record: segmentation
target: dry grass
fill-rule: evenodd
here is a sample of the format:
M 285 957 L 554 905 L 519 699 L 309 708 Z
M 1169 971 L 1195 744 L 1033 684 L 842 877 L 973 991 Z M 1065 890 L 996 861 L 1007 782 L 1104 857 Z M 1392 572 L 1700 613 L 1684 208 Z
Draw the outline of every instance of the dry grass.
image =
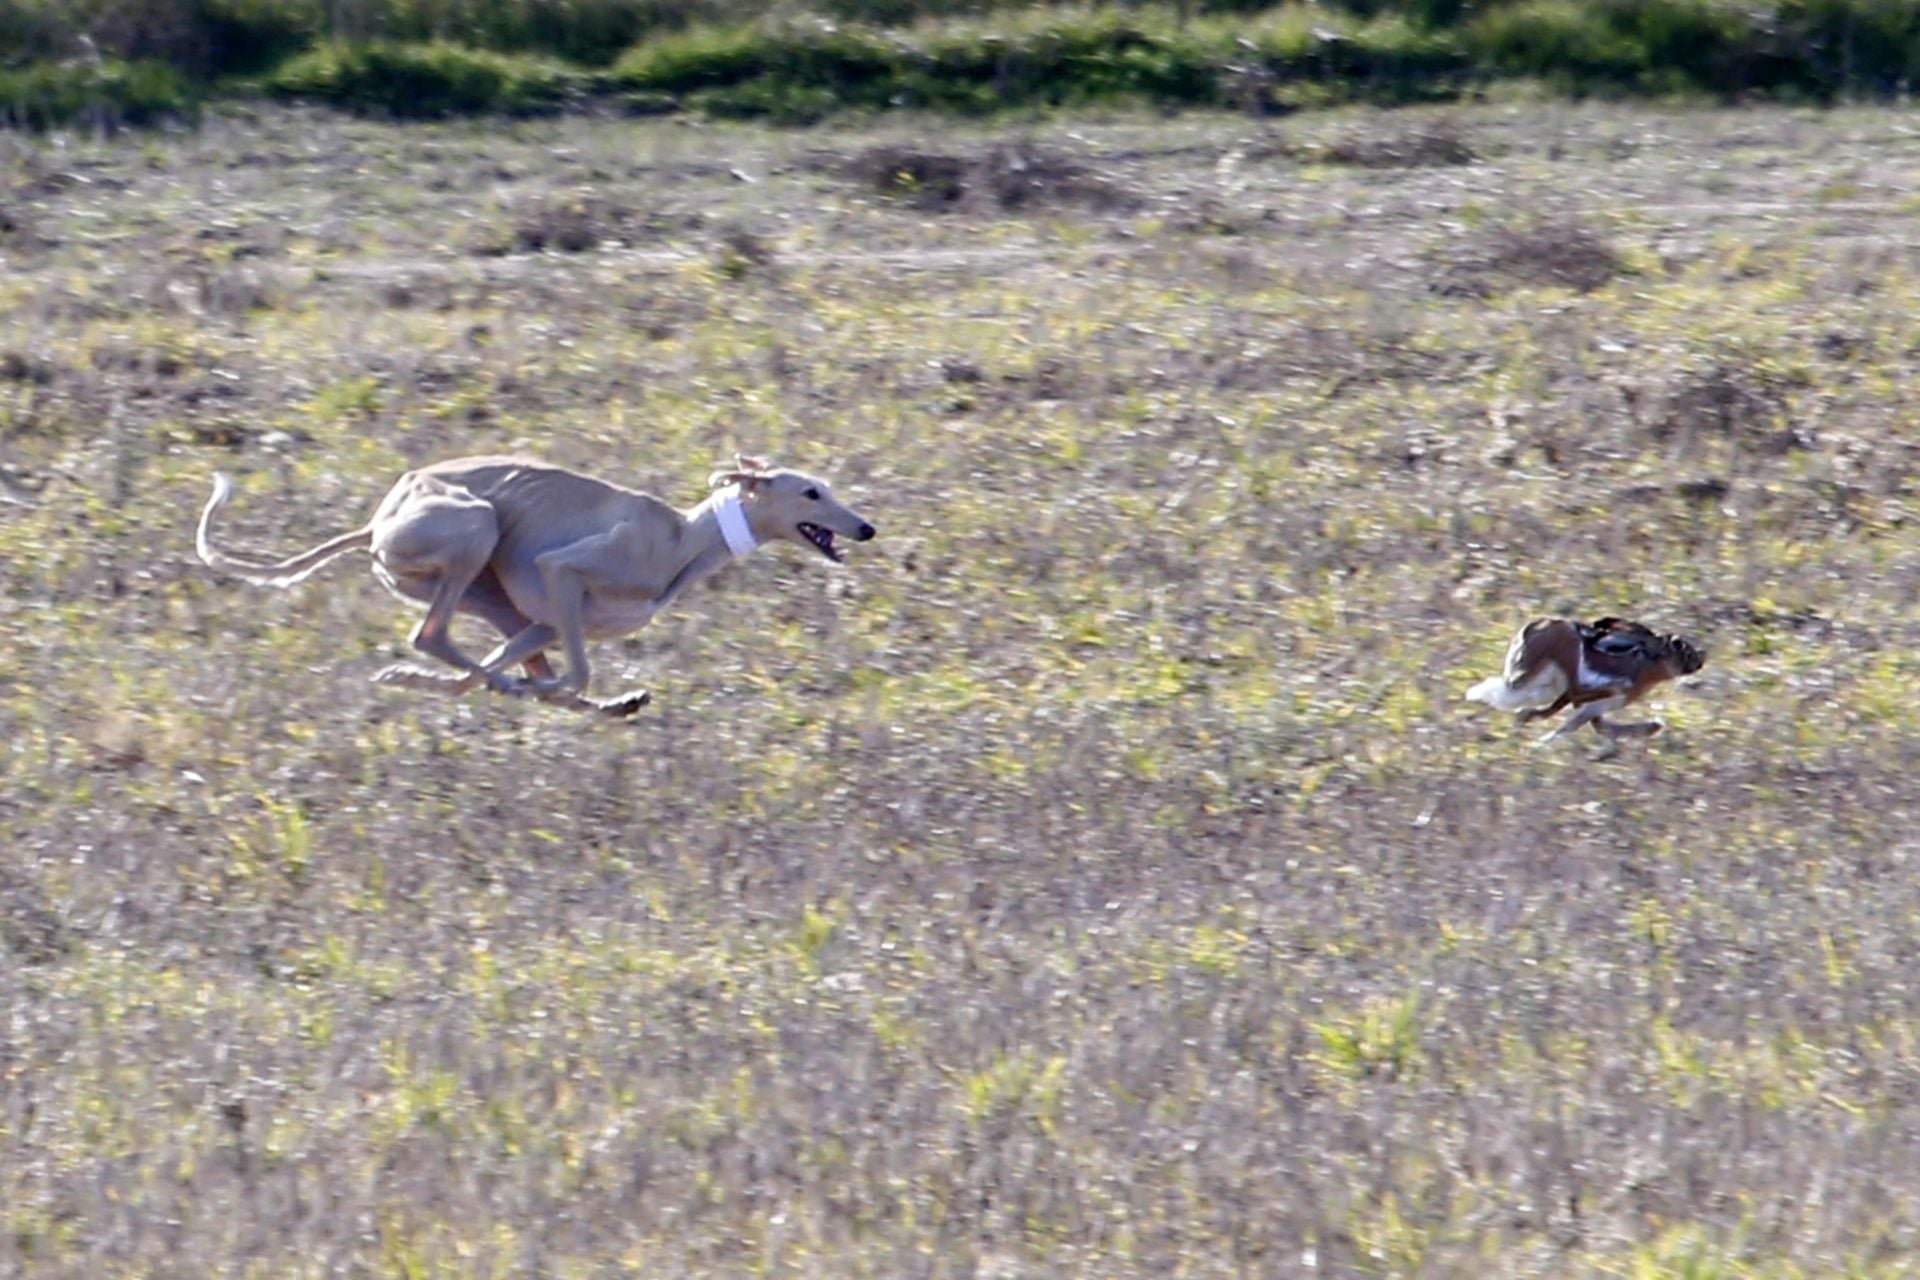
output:
M 1138 202 L 1121 185 L 1092 172 L 1082 160 L 1024 137 L 995 142 L 971 154 L 949 154 L 891 142 L 864 150 L 839 167 L 851 177 L 882 195 L 928 211 L 951 209 L 997 212 L 1078 206 L 1109 213 L 1135 206 Z
M 1642 1276 L 1904 1275 L 1915 1245 L 1916 669 L 1913 378 L 1912 144 L 1895 114 L 1663 113 L 1530 107 L 1449 115 L 1478 163 L 1389 167 L 1301 162 L 1380 119 L 1334 115 L 1250 139 L 1244 118 L 1078 122 L 1020 140 L 1138 195 L 1130 209 L 997 201 L 949 218 L 836 176 L 881 146 L 981 157 L 1014 140 L 597 123 L 391 128 L 274 111 L 193 134 L 0 154 L 31 252 L 0 239 L 0 621 L 11 655 L 0 690 L 0 1271 L 43 1275 Z M 216 467 L 241 477 L 233 532 L 287 550 L 356 521 L 399 467 L 462 452 L 526 448 L 690 501 L 709 464 L 738 446 L 827 471 L 882 530 L 842 571 L 778 549 L 731 570 L 637 640 L 596 650 L 608 687 L 651 681 L 655 707 L 627 727 L 489 697 L 445 701 L 368 684 L 403 649 L 408 615 L 353 561 L 288 595 L 213 580 L 191 557 L 190 523 Z M 1548 749 L 1458 701 L 1529 613 L 1628 612 L 1699 637 L 1712 657 L 1697 685 L 1661 698 L 1669 733 L 1602 763 L 1585 741 Z M 1590 281 L 1527 265 L 1478 294 L 1430 288 L 1447 246 L 1579 218 L 1628 272 Z M 510 229 L 585 193 L 620 215 L 574 252 L 473 253 L 472 227 Z
M 1462 242 L 1445 246 L 1438 255 L 1442 265 L 1436 289 L 1445 294 L 1485 298 L 1502 289 L 1530 286 L 1562 287 L 1584 293 L 1598 289 L 1626 271 L 1628 266 L 1617 247 L 1600 231 L 1576 217 L 1495 226 Z
M 1362 129 L 1334 139 L 1319 149 L 1316 157 L 1328 163 L 1373 168 L 1398 168 L 1469 165 L 1481 158 L 1469 142 L 1458 120 L 1443 117 L 1427 121 L 1411 129 L 1383 132 L 1370 129 Z

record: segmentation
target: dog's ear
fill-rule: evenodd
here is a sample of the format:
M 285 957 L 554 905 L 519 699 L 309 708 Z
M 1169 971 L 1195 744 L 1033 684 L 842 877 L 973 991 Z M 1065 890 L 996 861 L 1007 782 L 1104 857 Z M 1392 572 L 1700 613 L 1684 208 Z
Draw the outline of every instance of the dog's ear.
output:
M 710 488 L 717 488 L 729 485 L 737 485 L 747 494 L 773 478 L 774 469 L 771 463 L 762 458 L 736 453 L 734 457 L 734 468 L 718 470 L 710 474 L 708 481 Z
M 745 493 L 752 493 L 759 487 L 770 482 L 773 477 L 758 470 L 737 468 L 717 470 L 709 475 L 708 482 L 710 488 L 715 489 L 731 485 L 737 486 Z

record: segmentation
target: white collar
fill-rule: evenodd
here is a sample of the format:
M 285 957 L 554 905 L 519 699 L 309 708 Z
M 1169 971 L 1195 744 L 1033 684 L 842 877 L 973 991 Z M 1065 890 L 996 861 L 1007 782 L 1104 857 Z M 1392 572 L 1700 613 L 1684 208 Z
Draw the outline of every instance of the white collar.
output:
M 719 527 L 731 555 L 736 558 L 744 557 L 760 545 L 749 525 L 740 500 L 738 485 L 733 485 L 720 490 L 715 494 L 714 509 Z

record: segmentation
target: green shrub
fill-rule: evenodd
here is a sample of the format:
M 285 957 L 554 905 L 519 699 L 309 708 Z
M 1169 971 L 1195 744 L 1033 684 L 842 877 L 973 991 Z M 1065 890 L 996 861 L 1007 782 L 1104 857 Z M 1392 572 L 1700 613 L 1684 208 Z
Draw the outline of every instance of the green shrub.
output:
M 902 32 L 789 23 L 717 31 L 697 30 L 662 38 L 634 49 L 614 68 L 613 79 L 631 88 L 698 96 L 699 105 L 731 114 L 810 115 L 835 105 L 878 108 L 897 104 L 981 112 L 996 107 L 1127 97 L 1193 102 L 1210 101 L 1216 93 L 1218 58 L 1196 41 L 1175 42 L 1113 17 L 1074 17 L 1020 30 L 937 26 Z M 711 89 L 739 87 L 738 93 L 711 93 Z
M 1645 69 L 1645 52 L 1638 42 L 1606 20 L 1596 6 L 1576 0 L 1528 0 L 1520 4 L 1492 9 L 1475 23 L 1468 36 L 1484 70 L 1495 76 L 1529 76 L 1575 88 L 1599 82 L 1630 83 Z
M 24 61 L 84 66 L 82 33 L 110 58 L 85 89 L 41 69 L 8 72 L 11 117 L 44 121 L 107 110 L 129 122 L 180 111 L 185 83 L 248 74 L 276 95 L 306 97 L 396 116 L 552 110 L 571 93 L 598 93 L 636 110 L 694 107 L 715 114 L 806 122 L 837 110 L 904 106 L 963 112 L 1120 100 L 1287 109 L 1352 101 L 1391 103 L 1446 98 L 1491 79 L 1528 76 L 1573 92 L 1756 94 L 1811 100 L 1902 92 L 1920 73 L 1920 0 L 1347 0 L 1256 9 L 1262 0 L 1186 0 L 1176 5 L 1059 9 L 1006 0 L 797 0 L 772 20 L 773 0 L 0 0 L 0 44 Z M 166 80 L 152 69 L 162 62 L 187 78 Z
M 290 0 L 205 0 L 199 7 L 201 65 L 184 62 L 198 72 L 211 76 L 258 75 L 322 39 L 326 31 L 326 10 L 318 3 L 297 3 Z M 175 65 L 184 65 L 181 57 L 173 57 Z
M 764 118 L 775 124 L 802 125 L 815 123 L 847 105 L 841 96 L 824 87 L 803 85 L 768 75 L 742 84 L 709 89 L 696 94 L 692 103 L 709 114 L 722 118 Z
M 199 98 L 193 86 L 174 68 L 158 62 L 129 63 L 109 60 L 98 63 L 38 63 L 19 70 L 0 70 L 0 119 L 16 127 L 43 128 L 75 124 L 98 128 L 146 125 L 169 119 L 190 120 L 197 116 Z
M 1806 86 L 1827 95 L 1840 93 L 1893 94 L 1920 77 L 1920 4 L 1906 0 L 1788 0 L 1780 5 L 1773 22 L 1778 47 L 1790 51 Z
M 326 101 L 358 111 L 417 118 L 484 112 L 530 114 L 553 109 L 578 81 L 577 76 L 547 62 L 444 44 L 335 44 L 318 47 L 281 64 L 264 82 L 264 88 L 274 96 Z
M 78 53 L 80 33 L 87 33 L 108 56 L 163 60 L 196 77 L 260 73 L 285 58 L 322 43 L 426 43 L 444 41 L 497 51 L 542 54 L 592 66 L 607 65 L 624 49 L 653 32 L 700 22 L 741 21 L 758 15 L 758 0 L 0 0 L 0 48 L 30 60 L 58 60 Z
M 1492 76 L 1526 75 L 1573 89 L 1611 88 L 1655 92 L 1702 92 L 1722 96 L 1756 93 L 1828 99 L 1843 93 L 1895 92 L 1914 72 L 1920 45 L 1920 5 L 1866 0 L 1796 0 L 1771 12 L 1720 0 L 1525 0 L 1521 3 L 1491 8 L 1469 25 L 1465 36 L 1479 66 Z
M 307 46 L 324 31 L 327 11 L 321 0 L 0 0 L 0 51 L 22 63 L 57 62 L 85 55 L 84 35 L 108 60 L 163 62 L 192 78 L 203 79 L 239 71 L 258 71 Z

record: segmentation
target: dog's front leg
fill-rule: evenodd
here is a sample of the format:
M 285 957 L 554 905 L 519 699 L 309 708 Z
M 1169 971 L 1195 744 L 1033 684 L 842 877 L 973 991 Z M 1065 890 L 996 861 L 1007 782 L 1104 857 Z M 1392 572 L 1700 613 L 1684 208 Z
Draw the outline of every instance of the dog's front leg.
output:
M 522 662 L 530 662 L 557 639 L 557 630 L 544 624 L 531 624 L 506 640 L 481 661 L 481 675 L 495 692 L 511 694 L 542 692 L 560 687 L 560 679 L 550 673 L 544 678 L 513 679 L 504 675 L 506 668 Z M 542 661 L 536 665 L 544 668 L 546 664 Z
M 619 558 L 622 526 L 541 555 L 535 561 L 553 617 L 551 625 L 565 651 L 568 664 L 553 693 L 581 694 L 590 680 L 590 668 L 585 646 L 583 613 L 585 593 L 591 583 L 605 577 L 603 565 Z
M 555 629 L 566 653 L 567 663 L 553 692 L 578 695 L 586 688 L 591 675 L 584 640 L 583 605 L 585 586 L 578 570 L 564 564 L 549 564 L 543 556 L 540 564 L 549 602 L 557 617 Z

